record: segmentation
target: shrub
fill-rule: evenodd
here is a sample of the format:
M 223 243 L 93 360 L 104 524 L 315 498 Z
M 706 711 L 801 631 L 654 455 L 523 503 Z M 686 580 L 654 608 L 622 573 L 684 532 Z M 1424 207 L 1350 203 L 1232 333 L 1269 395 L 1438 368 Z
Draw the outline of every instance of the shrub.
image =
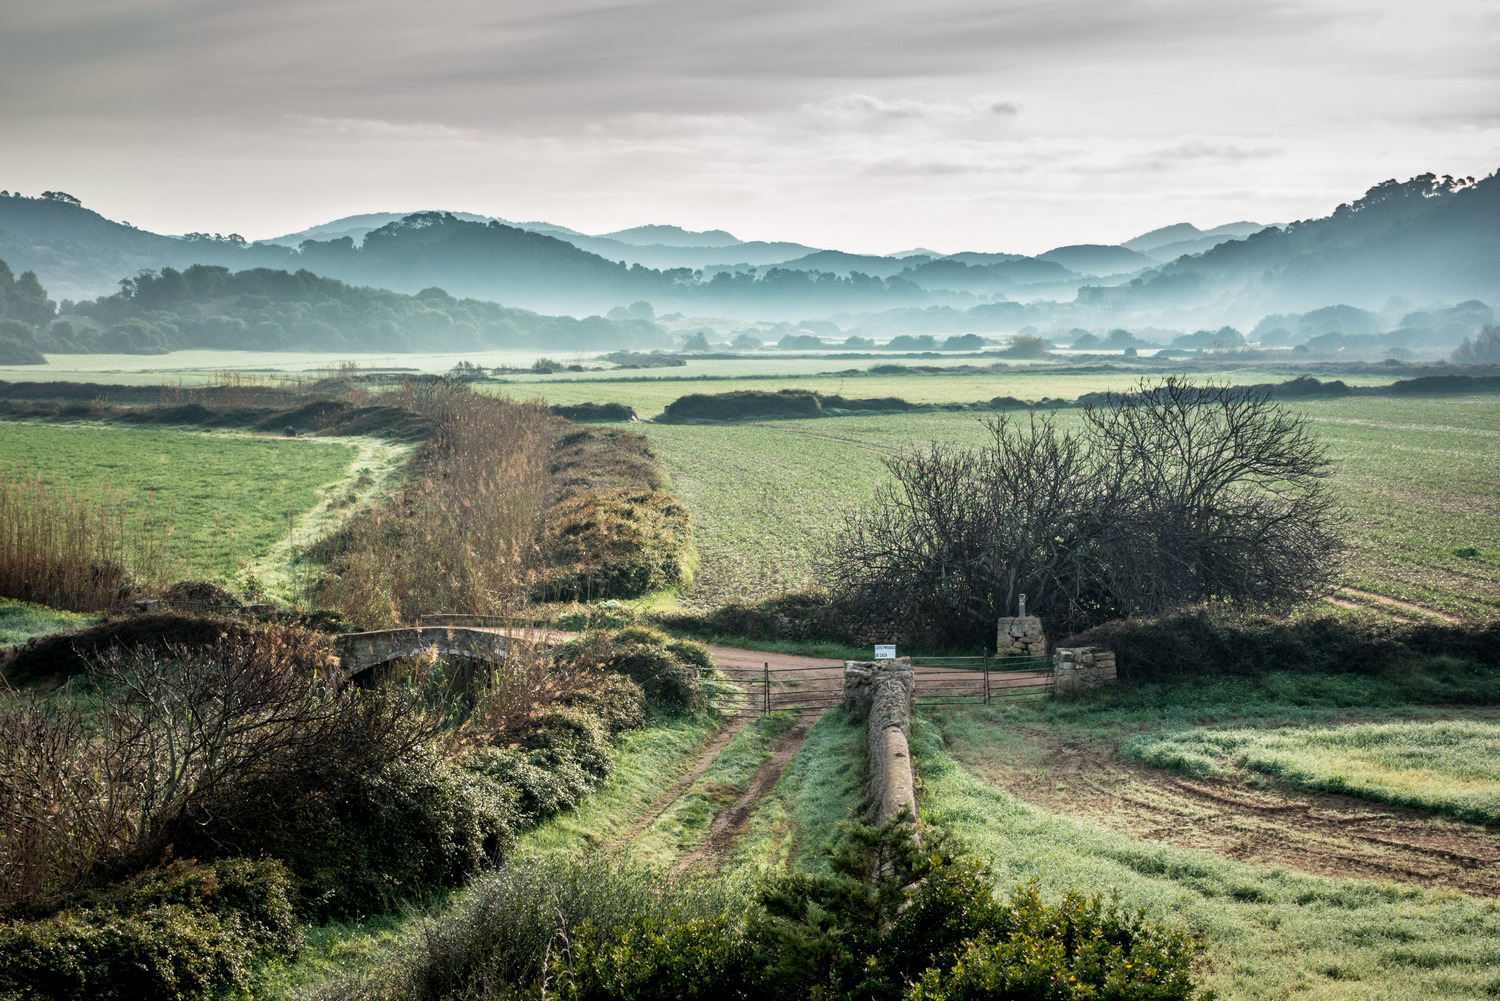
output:
M 617 631 L 589 633 L 566 645 L 562 655 L 573 663 L 624 675 L 640 686 L 648 701 L 665 703 L 680 708 L 694 708 L 698 703 L 698 675 L 704 664 L 712 666 L 712 659 L 700 645 L 672 641 L 664 634 L 642 627 L 629 627 Z
M 1179 680 L 1209 675 L 1258 676 L 1266 672 L 1387 674 L 1418 687 L 1444 692 L 1455 701 L 1487 701 L 1495 667 L 1500 667 L 1500 622 L 1479 626 L 1397 622 L 1381 617 L 1334 615 L 1306 615 L 1290 618 L 1240 613 L 1221 605 L 1185 607 L 1161 614 L 1112 621 L 1069 637 L 1061 646 L 1104 646 L 1116 652 L 1120 678 L 1134 683 Z
M 115 887 L 73 900 L 69 907 L 41 918 L 19 919 L 0 924 L 0 997 L 71 999 L 204 998 L 246 984 L 255 959 L 272 955 L 295 956 L 301 943 L 289 900 L 290 879 L 277 861 L 230 858 L 210 866 L 183 860 L 139 875 Z
M 695 420 L 732 420 L 778 418 L 814 418 L 822 416 L 822 407 L 816 394 L 806 390 L 784 390 L 778 391 L 742 390 L 718 394 L 689 394 L 667 405 L 660 420 L 668 423 Z
M 642 491 L 629 489 L 586 493 L 559 501 L 549 512 L 543 544 L 550 566 L 536 592 L 542 600 L 587 600 L 601 598 L 630 598 L 683 584 L 691 579 L 689 548 L 691 522 L 687 509 L 672 495 L 660 490 Z
M 628 405 L 616 403 L 598 403 L 586 402 L 572 405 L 555 405 L 551 407 L 552 413 L 567 420 L 575 422 L 634 421 L 638 419 L 636 412 Z
M 1029 608 L 1059 630 L 1078 630 L 1125 614 L 1158 612 L 1190 602 L 1233 601 L 1249 606 L 1285 606 L 1324 593 L 1332 583 L 1339 553 L 1326 450 L 1313 436 L 1307 420 L 1286 410 L 1264 391 L 1216 385 L 1198 386 L 1170 376 L 1086 409 L 1078 432 L 1063 430 L 1049 417 L 989 421 L 992 442 L 981 449 L 941 445 L 886 460 L 892 483 L 879 488 L 868 510 L 851 513 L 823 560 L 825 575 L 862 618 L 902 621 L 926 644 L 967 645 L 990 639 L 997 617 L 1014 613 L 1018 594 L 1027 594 Z
M 656 613 L 652 619 L 667 629 L 705 636 L 736 636 L 756 640 L 816 640 L 849 641 L 855 631 L 850 614 L 836 598 L 824 591 L 785 592 L 754 603 L 730 602 L 709 611 Z

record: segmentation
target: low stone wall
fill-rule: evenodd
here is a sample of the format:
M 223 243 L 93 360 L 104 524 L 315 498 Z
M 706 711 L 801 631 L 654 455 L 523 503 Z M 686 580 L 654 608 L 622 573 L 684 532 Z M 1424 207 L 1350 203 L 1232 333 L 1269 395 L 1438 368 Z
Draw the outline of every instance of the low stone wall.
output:
M 1036 616 L 1008 617 L 999 619 L 997 631 L 996 657 L 1019 656 L 1042 658 L 1047 657 L 1048 645 L 1040 618 Z
M 1107 648 L 1097 647 L 1082 647 L 1078 648 L 1059 648 L 1054 655 L 1054 697 L 1067 697 L 1106 684 L 1114 683 L 1117 678 L 1117 668 L 1115 654 Z
M 851 710 L 868 707 L 867 748 L 872 798 L 876 804 L 878 824 L 907 814 L 916 817 L 914 781 L 909 744 L 910 722 L 914 697 L 914 677 L 909 657 L 889 661 L 845 662 L 844 705 Z

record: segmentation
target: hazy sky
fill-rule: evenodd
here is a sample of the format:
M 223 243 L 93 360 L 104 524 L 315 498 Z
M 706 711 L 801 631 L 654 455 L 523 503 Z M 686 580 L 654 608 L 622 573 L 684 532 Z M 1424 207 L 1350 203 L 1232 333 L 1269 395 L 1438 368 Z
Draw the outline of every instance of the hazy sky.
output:
M 595 233 L 654 221 L 871 252 L 907 249 L 1039 251 L 1064 243 L 1115 242 L 1170 222 L 1280 221 L 1323 214 L 1382 179 L 1426 172 L 1485 175 L 1500 167 L 1500 0 L 1284 0 L 753 0 L 8 0 L 0 25 L 0 189 L 69 191 L 103 214 L 161 232 L 204 230 L 266 237 L 357 212 L 443 208 L 559 223 Z

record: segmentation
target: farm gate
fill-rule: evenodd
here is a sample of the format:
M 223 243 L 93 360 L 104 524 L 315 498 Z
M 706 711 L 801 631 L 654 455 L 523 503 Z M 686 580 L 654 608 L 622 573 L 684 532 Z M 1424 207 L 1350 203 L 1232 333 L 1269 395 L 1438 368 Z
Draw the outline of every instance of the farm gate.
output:
M 916 706 L 925 707 L 988 703 L 1034 696 L 1048 689 L 1055 682 L 1051 659 L 1013 656 L 985 657 L 934 657 L 912 658 Z M 722 667 L 701 679 L 706 704 L 727 714 L 759 714 L 782 711 L 800 714 L 818 714 L 843 701 L 843 667 L 825 666 L 786 668 L 765 664 L 761 667 Z

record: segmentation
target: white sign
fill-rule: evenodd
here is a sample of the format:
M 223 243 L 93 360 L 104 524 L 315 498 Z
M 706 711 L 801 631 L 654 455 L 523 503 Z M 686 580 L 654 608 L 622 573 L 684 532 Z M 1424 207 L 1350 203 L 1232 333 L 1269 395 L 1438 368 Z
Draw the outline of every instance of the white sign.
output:
M 889 645 L 874 645 L 874 660 L 894 660 L 896 657 L 896 647 L 893 643 Z

